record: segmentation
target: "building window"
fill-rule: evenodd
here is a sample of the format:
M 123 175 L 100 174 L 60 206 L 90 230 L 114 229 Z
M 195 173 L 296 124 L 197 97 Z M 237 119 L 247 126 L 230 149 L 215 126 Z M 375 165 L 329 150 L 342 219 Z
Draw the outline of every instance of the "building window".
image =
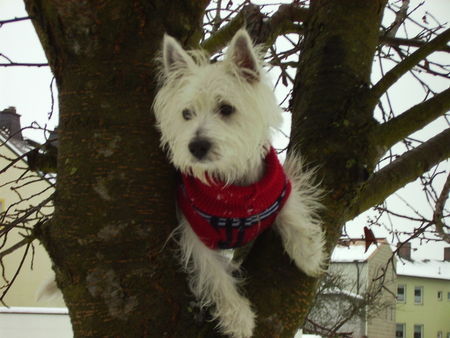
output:
M 448 292 L 447 295 L 447 300 L 450 301 L 450 292 Z M 450 337 L 449 336 L 449 338 L 450 338 Z
M 396 323 L 396 333 L 395 337 L 398 338 L 405 338 L 405 324 L 403 323 Z
M 440 301 L 444 300 L 443 299 L 443 292 L 442 291 L 438 291 L 437 294 L 437 299 Z
M 406 285 L 399 284 L 397 287 L 397 301 L 400 302 L 404 303 L 406 300 Z
M 414 336 L 412 337 L 417 338 L 424 338 L 423 333 L 423 325 L 414 325 Z
M 417 304 L 423 304 L 423 287 L 415 287 L 414 290 L 414 303 Z

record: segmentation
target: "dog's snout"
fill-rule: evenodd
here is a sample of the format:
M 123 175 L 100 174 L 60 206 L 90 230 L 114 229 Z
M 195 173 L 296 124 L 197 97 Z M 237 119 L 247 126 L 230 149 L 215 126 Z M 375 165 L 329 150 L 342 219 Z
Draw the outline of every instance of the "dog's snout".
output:
M 188 146 L 190 151 L 193 156 L 199 160 L 203 159 L 211 148 L 211 142 L 205 139 L 196 139 L 192 141 L 191 141 Z

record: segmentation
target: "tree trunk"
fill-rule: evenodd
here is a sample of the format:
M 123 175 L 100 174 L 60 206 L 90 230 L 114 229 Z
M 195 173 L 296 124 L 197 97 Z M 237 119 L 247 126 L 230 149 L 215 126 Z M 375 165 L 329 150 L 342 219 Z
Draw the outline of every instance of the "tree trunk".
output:
M 323 202 L 325 206 L 322 215 L 327 236 L 327 245 L 330 253 L 337 241 L 346 220 L 346 212 L 375 165 L 378 154 L 371 144 L 369 131 L 377 124 L 373 119 L 373 108 L 368 105 L 365 96 L 369 86 L 373 57 L 378 41 L 380 24 L 386 0 L 367 1 L 353 0 L 317 0 L 311 2 L 309 18 L 305 24 L 304 39 L 291 104 L 291 111 L 293 115 L 290 150 L 299 150 L 310 164 L 318 167 L 319 178 L 325 193 Z M 270 233 L 257 241 L 246 263 L 246 269 L 250 277 L 247 289 L 252 303 L 256 305 L 258 316 L 256 337 L 292 337 L 307 315 L 315 293 L 316 281 L 299 272 L 283 252 L 278 240 Z
M 157 71 L 155 57 L 160 49 L 163 32 L 167 31 L 189 46 L 199 41 L 203 14 L 207 1 L 97 1 L 93 2 L 28 0 L 26 5 L 43 45 L 58 84 L 60 109 L 57 196 L 55 202 L 55 215 L 51 225 L 43 229 L 41 238 L 53 261 L 57 280 L 69 310 L 75 337 L 163 337 L 195 336 L 197 330 L 188 311 L 189 298 L 184 275 L 179 272 L 179 266 L 175 258 L 173 241 L 165 243 L 176 225 L 174 209 L 174 173 L 159 148 L 159 136 L 155 128 L 151 108 L 156 89 Z

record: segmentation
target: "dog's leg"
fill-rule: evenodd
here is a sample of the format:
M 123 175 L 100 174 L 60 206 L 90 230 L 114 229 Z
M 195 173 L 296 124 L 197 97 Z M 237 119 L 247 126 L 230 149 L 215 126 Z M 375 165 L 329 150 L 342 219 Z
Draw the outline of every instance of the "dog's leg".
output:
M 239 294 L 238 289 L 238 280 L 232 275 L 239 267 L 227 258 L 222 255 L 219 251 L 212 250 L 205 246 L 193 231 L 188 223 L 183 216 L 180 226 L 180 236 L 181 258 L 184 267 L 190 278 L 189 282 L 191 290 L 200 302 L 202 307 L 211 307 L 211 313 L 214 318 L 218 320 L 222 332 L 232 337 L 239 338 L 244 338 L 251 337 L 255 324 L 255 315 L 251 309 L 249 300 Z
M 324 248 L 324 235 L 321 226 L 321 222 L 317 214 L 322 205 L 318 202 L 321 191 L 312 183 L 312 172 L 303 172 L 300 157 L 295 156 L 291 156 L 285 161 L 284 168 L 292 184 L 292 191 L 285 205 L 278 216 L 276 222 L 277 228 L 282 238 L 285 250 L 298 267 L 308 275 L 317 277 L 324 271 L 326 256 Z

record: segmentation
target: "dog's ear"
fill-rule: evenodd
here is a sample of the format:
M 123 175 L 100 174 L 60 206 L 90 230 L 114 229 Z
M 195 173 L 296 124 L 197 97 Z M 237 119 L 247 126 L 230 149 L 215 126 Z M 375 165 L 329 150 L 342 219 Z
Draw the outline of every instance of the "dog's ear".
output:
M 226 55 L 226 59 L 234 64 L 238 68 L 240 77 L 241 76 L 250 83 L 258 82 L 260 78 L 260 70 L 257 57 L 254 50 L 251 39 L 246 30 L 241 28 L 235 35 L 232 40 L 230 44 Z
M 172 37 L 166 34 L 165 33 L 163 41 L 163 57 L 164 71 L 166 75 L 174 71 L 182 71 L 188 68 L 191 63 L 193 63 L 193 60 L 177 41 Z

